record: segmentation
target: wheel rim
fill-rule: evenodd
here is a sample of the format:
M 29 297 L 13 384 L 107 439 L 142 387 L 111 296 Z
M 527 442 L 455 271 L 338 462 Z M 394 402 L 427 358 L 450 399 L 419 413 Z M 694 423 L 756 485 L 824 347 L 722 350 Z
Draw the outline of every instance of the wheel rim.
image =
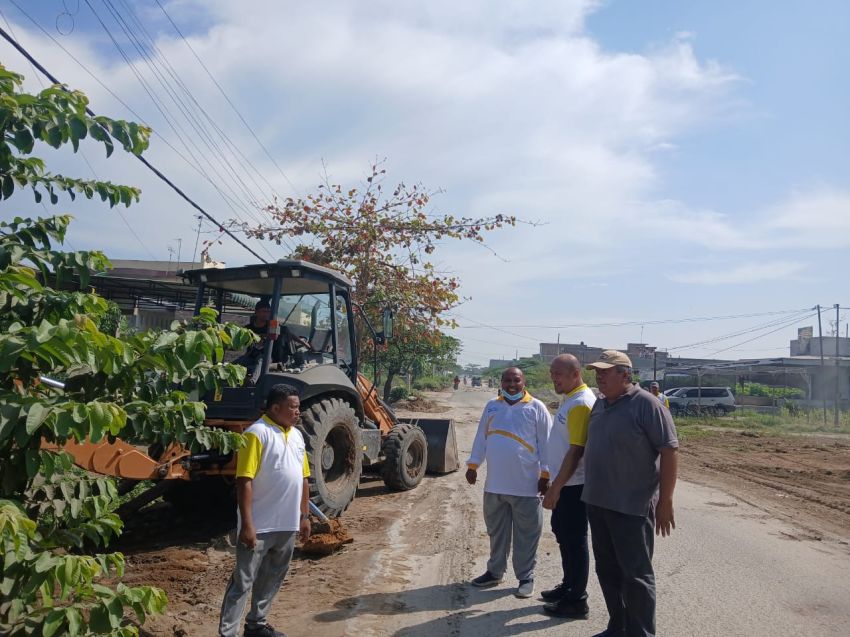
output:
M 355 455 L 354 442 L 346 426 L 338 424 L 329 431 L 322 449 L 322 470 L 325 484 L 330 491 L 342 491 L 348 487 L 348 477 L 351 473 L 354 465 Z
M 424 446 L 421 440 L 418 439 L 411 442 L 405 453 L 404 462 L 404 468 L 408 477 L 412 478 L 416 478 L 420 473 L 424 458 Z

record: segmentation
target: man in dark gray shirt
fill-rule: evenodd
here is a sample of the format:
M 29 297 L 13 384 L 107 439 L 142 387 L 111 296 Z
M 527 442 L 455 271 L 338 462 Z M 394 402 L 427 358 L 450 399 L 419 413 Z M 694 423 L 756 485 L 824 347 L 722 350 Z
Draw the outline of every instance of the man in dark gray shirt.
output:
M 668 535 L 675 526 L 672 499 L 676 480 L 678 439 L 671 415 L 653 395 L 632 382 L 632 365 L 627 355 L 614 350 L 608 350 L 586 368 L 596 370 L 598 388 L 604 397 L 596 402 L 591 412 L 585 454 L 585 484 L 582 498 L 586 504 L 597 574 L 609 613 L 608 628 L 594 637 L 647 637 L 655 635 L 655 579 L 652 563 L 655 534 Z

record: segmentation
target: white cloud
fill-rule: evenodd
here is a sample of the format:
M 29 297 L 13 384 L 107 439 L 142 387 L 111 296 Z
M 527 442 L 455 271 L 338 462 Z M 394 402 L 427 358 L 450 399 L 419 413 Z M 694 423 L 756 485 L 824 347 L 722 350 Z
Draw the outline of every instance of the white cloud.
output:
M 755 261 L 743 263 L 730 267 L 719 266 L 715 268 L 709 268 L 698 270 L 673 273 L 668 276 L 670 280 L 681 283 L 704 285 L 730 285 L 751 284 L 769 281 L 785 281 L 798 279 L 800 274 L 805 270 L 805 265 L 799 262 L 789 261 Z

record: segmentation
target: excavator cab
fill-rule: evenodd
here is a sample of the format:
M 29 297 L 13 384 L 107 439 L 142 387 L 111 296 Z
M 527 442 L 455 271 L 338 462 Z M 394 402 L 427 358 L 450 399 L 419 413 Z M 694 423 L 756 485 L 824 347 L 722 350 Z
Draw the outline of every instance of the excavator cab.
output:
M 267 302 L 271 313 L 267 324 L 254 329 L 261 335 L 252 357 L 236 359 L 248 369 L 246 384 L 202 397 L 207 406 L 208 425 L 242 430 L 260 416 L 267 392 L 277 383 L 291 384 L 301 392 L 302 424 L 311 464 L 311 499 L 327 516 L 339 515 L 353 499 L 364 464 L 378 466 L 388 487 L 401 490 L 415 488 L 427 471 L 445 473 L 459 469 L 453 423 L 447 419 L 399 420 L 379 396 L 373 384 L 359 372 L 358 349 L 351 292 L 352 282 L 339 272 L 303 261 L 281 260 L 276 263 L 223 269 L 208 269 L 185 272 L 185 279 L 197 285 L 196 314 L 204 305 L 216 308 L 222 320 L 246 324 L 258 302 Z M 225 463 L 208 453 L 206 461 L 197 463 L 195 473 L 220 471 L 232 474 L 232 460 Z M 376 345 L 392 336 L 392 313 L 385 311 L 380 334 L 366 321 Z

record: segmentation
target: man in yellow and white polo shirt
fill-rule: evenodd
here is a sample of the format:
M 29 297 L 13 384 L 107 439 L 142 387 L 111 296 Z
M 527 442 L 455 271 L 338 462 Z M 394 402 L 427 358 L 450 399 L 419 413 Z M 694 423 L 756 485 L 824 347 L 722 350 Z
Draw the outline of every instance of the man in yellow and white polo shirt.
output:
M 286 385 L 274 385 L 267 397 L 264 415 L 243 432 L 247 443 L 237 454 L 238 539 L 235 569 L 225 592 L 221 610 L 219 633 L 222 637 L 236 637 L 249 592 L 251 596 L 251 605 L 245 624 L 245 637 L 286 637 L 269 625 L 266 620 L 272 602 L 288 570 L 294 547 L 296 534 L 300 531 L 302 542 L 310 536 L 308 502 L 309 492 L 307 480 L 310 474 L 305 442 L 299 430 L 294 427 L 300 417 L 300 401 L 296 389 Z
M 670 406 L 670 403 L 668 398 L 665 394 L 660 392 L 660 387 L 658 382 L 653 381 L 650 385 L 650 391 L 659 401 L 659 402 L 669 410 Z
M 544 607 L 545 612 L 561 617 L 586 618 L 589 613 L 586 590 L 589 572 L 588 523 L 585 505 L 581 500 L 584 482 L 584 466 L 583 457 L 586 444 L 591 410 L 596 400 L 594 393 L 582 380 L 580 363 L 573 355 L 566 354 L 555 357 L 550 366 L 550 375 L 555 391 L 566 398 L 556 413 L 549 441 L 549 465 L 557 474 L 544 499 L 543 507 L 552 510 L 551 525 L 560 549 L 563 573 L 562 582 L 553 589 L 541 592 L 543 599 L 548 602 Z
M 547 447 L 551 418 L 544 404 L 526 392 L 523 372 L 517 368 L 509 368 L 502 373 L 500 396 L 488 402 L 481 418 L 467 465 L 466 479 L 471 484 L 475 484 L 479 467 L 486 462 L 487 472 L 484 488 L 484 517 L 490 541 L 490 555 L 485 573 L 471 581 L 477 587 L 495 586 L 501 582 L 507 566 L 507 556 L 512 547 L 514 572 L 520 583 L 515 596 L 525 598 L 533 596 L 536 554 L 542 529 L 542 512 L 538 495 L 545 493 L 548 486 Z

